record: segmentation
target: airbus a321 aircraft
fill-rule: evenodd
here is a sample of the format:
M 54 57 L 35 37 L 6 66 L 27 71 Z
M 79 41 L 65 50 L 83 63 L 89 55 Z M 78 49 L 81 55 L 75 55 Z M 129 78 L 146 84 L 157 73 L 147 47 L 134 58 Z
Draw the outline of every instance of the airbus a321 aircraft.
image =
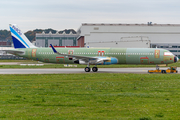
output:
M 17 26 L 18 25 L 12 24 L 14 25 L 10 25 L 10 29 L 15 49 L 11 50 L 6 50 L 7 52 L 12 54 L 30 59 L 49 63 L 66 64 L 83 64 L 88 66 L 85 68 L 85 72 L 90 72 L 91 70 L 89 66 L 94 65 L 92 69 L 93 73 L 98 71 L 97 65 L 101 65 L 120 64 L 150 64 L 168 64 L 173 63 L 178 61 L 179 59 L 170 52 L 168 50 L 156 48 L 57 48 L 55 49 L 51 44 L 51 48 L 38 48 L 31 43 Z

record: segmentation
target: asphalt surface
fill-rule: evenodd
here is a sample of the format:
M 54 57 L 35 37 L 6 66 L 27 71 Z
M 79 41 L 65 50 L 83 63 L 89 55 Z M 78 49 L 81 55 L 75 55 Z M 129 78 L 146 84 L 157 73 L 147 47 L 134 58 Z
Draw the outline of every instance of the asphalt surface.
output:
M 41 69 L 30 69 L 26 68 L 28 69 L 0 69 L 0 74 L 59 74 L 66 73 L 64 74 L 77 73 L 93 73 L 95 72 L 90 71 L 92 72 L 85 72 L 84 69 L 85 68 L 51 68 L 45 69 L 47 68 Z M 95 73 L 130 73 L 145 74 L 150 74 L 146 71 L 151 70 L 155 70 L 155 68 L 98 68 L 98 72 Z M 168 68 L 160 68 L 165 70 Z M 177 70 L 180 71 L 180 69 Z M 180 73 L 179 71 L 178 73 Z
M 19 63 L 17 62 L 1 62 L 0 65 L 19 65 Z

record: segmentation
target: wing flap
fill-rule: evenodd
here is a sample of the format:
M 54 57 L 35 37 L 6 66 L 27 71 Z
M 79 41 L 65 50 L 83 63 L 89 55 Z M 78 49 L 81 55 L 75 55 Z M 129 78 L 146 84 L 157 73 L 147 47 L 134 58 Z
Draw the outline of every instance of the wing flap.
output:
M 55 53 L 62 56 L 75 58 L 77 60 L 83 61 L 87 63 L 87 64 L 91 63 L 89 64 L 96 64 L 106 62 L 111 61 L 111 58 L 107 57 L 94 57 L 82 56 L 67 54 L 63 54 L 57 51 L 52 45 L 53 44 L 50 44 L 52 48 L 52 49 L 54 52 Z

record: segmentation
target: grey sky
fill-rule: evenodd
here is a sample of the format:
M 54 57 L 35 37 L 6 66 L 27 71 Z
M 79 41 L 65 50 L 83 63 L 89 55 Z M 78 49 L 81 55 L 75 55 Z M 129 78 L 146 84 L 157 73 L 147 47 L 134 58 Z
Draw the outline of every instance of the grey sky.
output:
M 179 4 L 180 6 L 180 0 L 32 0 L 28 1 L 22 0 L 0 0 L 0 29 L 8 29 L 9 31 L 8 25 L 11 23 L 19 24 L 17 25 L 25 32 L 28 30 L 32 30 L 37 28 L 41 28 L 43 29 L 48 28 L 52 28 L 57 30 L 61 30 L 65 29 L 72 28 L 76 30 L 80 27 L 81 23 L 146 23 L 151 20 L 153 23 L 164 24 L 180 24 L 180 12 L 179 14 L 180 9 Z

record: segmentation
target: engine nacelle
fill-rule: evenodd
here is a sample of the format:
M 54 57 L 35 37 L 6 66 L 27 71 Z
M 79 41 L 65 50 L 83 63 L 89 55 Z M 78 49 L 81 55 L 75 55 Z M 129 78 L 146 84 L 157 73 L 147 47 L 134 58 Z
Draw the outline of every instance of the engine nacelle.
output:
M 100 58 L 99 61 L 97 64 L 99 65 L 110 65 L 110 64 L 117 64 L 118 63 L 118 59 L 117 58 L 113 58 L 113 57 L 104 57 L 104 58 Z M 103 60 L 103 59 L 106 59 L 106 60 Z M 102 59 L 102 60 L 101 59 Z M 108 59 L 108 60 L 107 60 Z
M 87 65 L 88 63 L 80 59 L 81 60 L 75 60 L 74 63 L 77 64 Z
M 87 62 L 83 60 L 79 59 L 80 60 L 75 60 L 74 63 L 79 64 L 86 65 L 90 64 L 88 65 L 104 65 L 117 64 L 118 63 L 118 59 L 117 58 L 109 57 L 98 57 L 98 59 L 92 59 L 88 61 L 90 62 Z

